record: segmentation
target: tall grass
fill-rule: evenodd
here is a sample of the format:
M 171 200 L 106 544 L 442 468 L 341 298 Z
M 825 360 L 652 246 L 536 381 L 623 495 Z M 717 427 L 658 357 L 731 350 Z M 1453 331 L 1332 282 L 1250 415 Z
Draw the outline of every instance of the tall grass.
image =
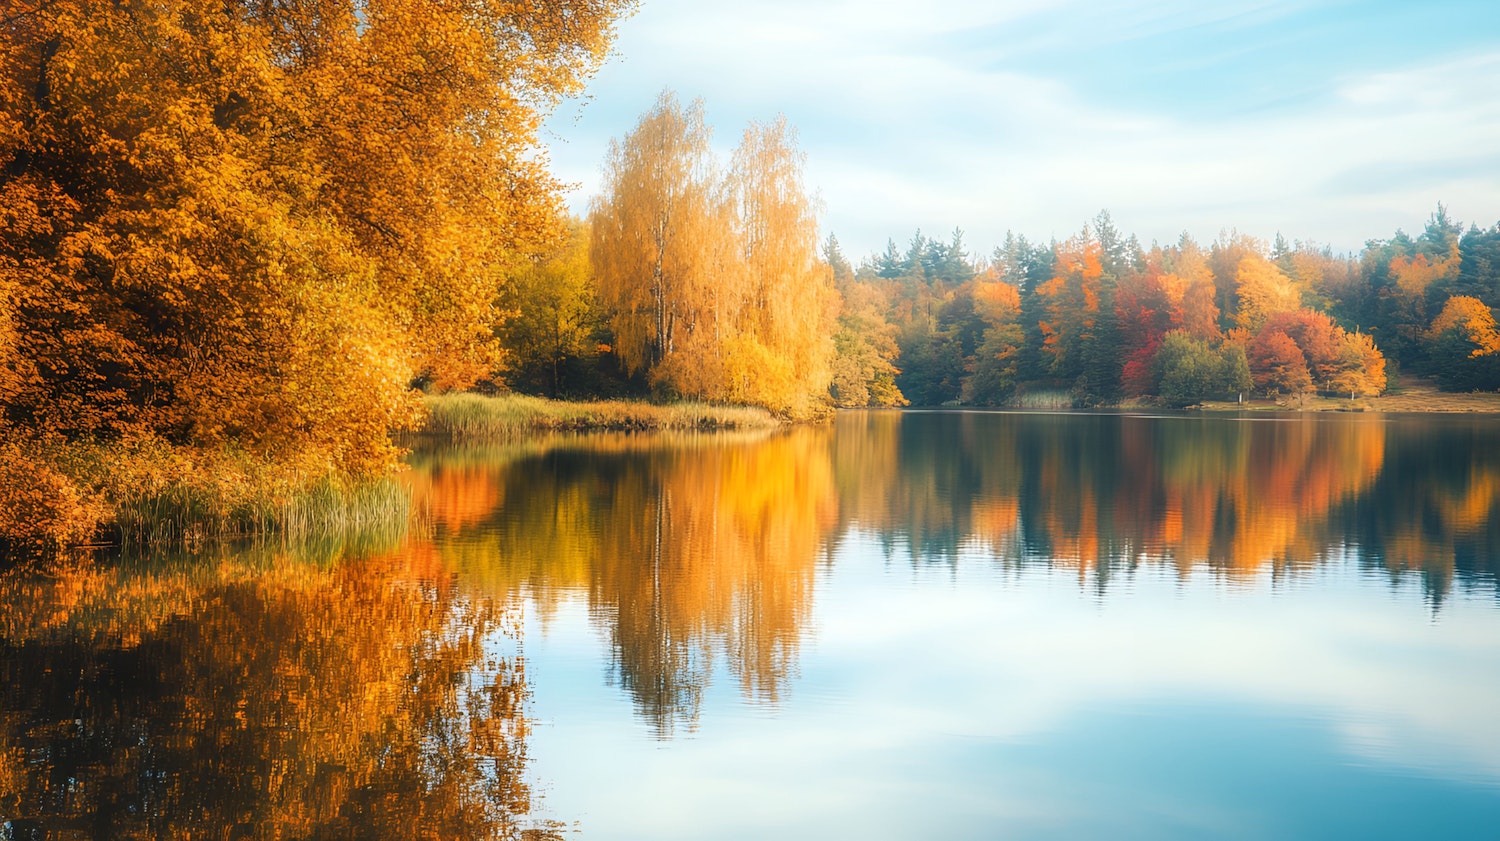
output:
M 619 400 L 584 402 L 556 401 L 520 395 L 489 396 L 467 393 L 456 393 L 426 397 L 425 402 L 429 417 L 422 431 L 459 440 L 505 440 L 543 432 L 581 430 L 731 430 L 766 429 L 780 425 L 780 421 L 765 409 L 751 407 L 733 407 L 696 403 L 680 403 L 665 405 Z
M 126 546 L 192 545 L 200 542 L 270 537 L 301 542 L 317 538 L 354 538 L 360 542 L 387 543 L 404 532 L 412 511 L 408 490 L 388 476 L 364 481 L 323 477 L 302 487 L 279 484 L 247 487 L 234 494 L 225 494 L 217 485 L 187 481 L 174 482 L 154 492 L 127 497 L 115 506 L 112 528 Z
M 1013 399 L 1013 404 L 1019 408 L 1034 409 L 1066 409 L 1074 407 L 1074 397 L 1070 391 L 1058 389 L 1028 391 L 1017 395 Z

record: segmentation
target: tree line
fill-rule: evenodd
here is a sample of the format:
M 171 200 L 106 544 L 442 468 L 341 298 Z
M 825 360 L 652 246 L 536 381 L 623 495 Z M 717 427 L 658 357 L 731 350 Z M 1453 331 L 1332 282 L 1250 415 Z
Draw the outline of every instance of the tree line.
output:
M 1120 232 L 1106 210 L 1067 240 L 1038 243 L 1012 233 L 987 256 L 971 256 L 959 229 L 943 240 L 916 232 L 903 250 L 894 241 L 854 266 L 831 234 L 809 253 L 811 218 L 803 214 L 780 235 L 797 244 L 797 272 L 766 273 L 784 285 L 744 285 L 755 273 L 732 212 L 699 210 L 696 226 L 724 225 L 736 266 L 713 260 L 723 246 L 705 246 L 700 228 L 658 212 L 656 231 L 669 233 L 662 248 L 646 235 L 593 232 L 594 259 L 572 263 L 581 316 L 571 321 L 577 337 L 536 355 L 532 329 L 514 323 L 512 386 L 555 394 L 631 389 L 784 408 L 795 393 L 803 403 L 845 407 L 917 405 L 1111 405 L 1134 399 L 1174 406 L 1257 395 L 1293 400 L 1315 393 L 1352 398 L 1382 394 L 1402 371 L 1433 378 L 1447 391 L 1500 389 L 1500 333 L 1492 311 L 1500 297 L 1500 228 L 1462 227 L 1440 205 L 1419 234 L 1370 241 L 1358 257 L 1278 236 L 1270 243 L 1231 230 L 1205 246 L 1185 234 L 1175 243 L 1147 247 Z M 737 340 L 776 336 L 778 353 L 800 345 L 803 377 L 779 379 L 780 397 L 732 386 L 724 374 Z M 775 332 L 777 321 L 743 319 L 778 296 L 808 317 L 801 332 Z M 574 222 L 581 233 L 617 206 L 641 210 L 641 198 L 610 184 L 589 219 Z M 689 204 L 680 191 L 656 193 L 680 215 Z M 626 143 L 646 141 L 639 133 L 656 124 L 645 119 Z M 643 262 L 624 269 L 621 253 Z M 761 355 L 756 370 L 772 370 Z M 657 108 L 677 107 L 669 96 Z
M 840 287 L 882 301 L 896 339 L 897 386 L 912 402 L 998 405 L 1037 391 L 1064 392 L 1075 405 L 1099 405 L 1139 397 L 1176 405 L 1254 393 L 1287 396 L 1318 392 L 1349 397 L 1382 393 L 1399 369 L 1434 377 L 1446 390 L 1500 389 L 1500 358 L 1492 307 L 1500 301 L 1499 226 L 1462 228 L 1440 205 L 1417 238 L 1399 231 L 1389 240 L 1372 240 L 1358 258 L 1278 236 L 1272 244 L 1230 231 L 1205 247 L 1184 234 L 1176 243 L 1143 247 L 1134 236 L 1124 237 L 1104 211 L 1067 241 L 1040 244 L 1012 234 L 986 258 L 970 258 L 958 230 L 946 243 L 916 233 L 904 252 L 893 243 L 853 270 L 830 237 L 824 255 L 841 280 Z

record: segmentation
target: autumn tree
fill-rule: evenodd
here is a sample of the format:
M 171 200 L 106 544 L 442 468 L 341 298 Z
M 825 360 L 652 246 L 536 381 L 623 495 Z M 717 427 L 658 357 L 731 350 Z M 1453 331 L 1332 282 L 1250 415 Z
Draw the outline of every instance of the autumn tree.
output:
M 1345 332 L 1326 314 L 1304 308 L 1295 310 L 1278 312 L 1269 319 L 1262 328 L 1262 332 L 1281 332 L 1289 336 L 1296 344 L 1302 353 L 1314 384 L 1325 384 L 1339 365 L 1338 358 Z
M 1298 286 L 1272 262 L 1257 254 L 1250 254 L 1241 259 L 1235 273 L 1237 301 L 1236 326 L 1252 333 L 1258 332 L 1274 314 L 1298 310 L 1302 304 L 1301 292 Z
M 1378 394 L 1385 389 L 1385 359 L 1370 336 L 1363 334 L 1346 332 L 1325 313 L 1303 308 L 1293 311 L 1283 311 L 1271 316 L 1250 344 L 1250 360 L 1257 386 L 1269 390 L 1296 393 L 1315 389 L 1338 394 Z M 1291 354 L 1282 338 L 1291 343 L 1298 353 Z M 1307 383 L 1302 383 L 1302 374 L 1307 376 Z
M 1200 339 L 1215 341 L 1220 337 L 1219 321 L 1220 311 L 1216 299 L 1213 273 L 1201 248 L 1190 238 L 1184 235 L 1179 243 L 1171 270 L 1182 290 L 1179 307 L 1172 318 L 1174 326 Z
M 412 0 L 308 0 L 299 3 L 56 0 L 12 7 L 0 19 L 0 201 L 8 223 L 0 249 L 0 288 L 15 290 L 7 305 L 12 341 L 0 354 L 5 415 L 12 423 L 82 436 L 160 435 L 182 444 L 233 442 L 267 453 L 311 453 L 316 461 L 355 471 L 386 466 L 393 454 L 386 432 L 414 419 L 413 378 L 441 387 L 463 386 L 496 362 L 496 295 L 507 264 L 550 243 L 558 232 L 558 188 L 535 153 L 540 120 L 561 95 L 575 92 L 606 53 L 625 0 L 568 0 L 556 3 L 431 3 Z
M 818 258 L 814 207 L 802 184 L 803 158 L 784 119 L 747 129 L 728 172 L 721 178 L 712 156 L 701 101 L 685 109 L 666 91 L 625 140 L 611 143 L 603 194 L 595 199 L 592 212 L 594 266 L 622 360 L 631 372 L 645 372 L 659 390 L 684 396 L 762 405 L 795 415 L 809 411 L 827 389 L 836 303 L 829 270 Z
M 1339 394 L 1349 393 L 1351 399 L 1357 396 L 1373 396 L 1382 393 L 1386 387 L 1386 361 L 1370 336 L 1358 332 L 1344 333 L 1339 342 L 1333 367 L 1326 381 L 1328 389 Z
M 1247 353 L 1255 387 L 1273 394 L 1299 395 L 1312 390 L 1312 381 L 1303 352 L 1288 334 L 1279 330 L 1264 330 L 1257 337 Z
M 998 405 L 1013 393 L 1018 383 L 1018 356 L 1025 336 L 1021 324 L 1021 302 L 1019 290 L 1015 286 L 998 279 L 998 274 L 992 271 L 975 279 L 972 289 L 974 308 L 985 324 L 983 339 L 970 366 L 970 374 L 964 381 L 960 397 L 965 404 Z
M 1236 325 L 1233 317 L 1237 311 L 1237 276 L 1240 265 L 1245 258 L 1253 256 L 1264 258 L 1265 245 L 1261 240 L 1235 230 L 1221 231 L 1219 238 L 1210 246 L 1207 256 L 1207 262 L 1213 275 L 1216 295 L 1216 302 L 1221 318 L 1220 328 L 1227 331 Z
M 696 328 L 705 311 L 711 324 L 715 312 L 694 294 L 705 290 L 699 281 L 708 273 L 711 242 L 729 237 L 723 217 L 713 212 L 715 179 L 703 103 L 697 100 L 684 109 L 673 92 L 665 91 L 624 140 L 611 142 L 604 169 L 603 192 L 592 203 L 590 222 L 592 233 L 591 261 L 609 316 L 617 353 L 629 372 L 651 371 L 675 350 L 682 332 Z
M 1447 390 L 1500 389 L 1500 330 L 1491 309 L 1478 299 L 1470 296 L 1453 296 L 1447 300 L 1441 312 L 1433 321 L 1425 335 L 1436 374 L 1441 385 Z
M 806 404 L 822 394 L 828 385 L 834 300 L 830 273 L 818 260 L 816 208 L 803 183 L 804 154 L 797 149 L 795 132 L 782 116 L 770 123 L 752 123 L 745 131 L 732 160 L 726 188 L 734 207 L 747 278 L 743 320 L 736 327 L 735 353 L 731 354 L 728 397 L 732 400 L 759 404 L 778 410 L 806 411 Z
M 588 255 L 590 235 L 586 223 L 576 219 L 570 221 L 567 239 L 556 250 L 527 261 L 508 275 L 501 304 L 503 311 L 512 314 L 502 329 L 508 385 L 542 392 L 552 397 L 578 390 L 581 363 L 594 354 L 594 338 L 600 324 L 597 294 Z

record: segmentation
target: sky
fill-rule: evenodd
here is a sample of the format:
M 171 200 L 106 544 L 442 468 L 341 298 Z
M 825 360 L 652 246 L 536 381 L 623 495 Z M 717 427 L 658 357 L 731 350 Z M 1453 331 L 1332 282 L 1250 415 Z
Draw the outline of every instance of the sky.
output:
M 1440 201 L 1462 223 L 1500 223 L 1500 3 L 1495 0 L 1218 0 L 931 0 L 921 3 L 880 0 L 641 0 L 638 12 L 620 24 L 614 54 L 595 76 L 584 97 L 562 102 L 542 132 L 556 175 L 576 186 L 567 197 L 573 212 L 586 213 L 611 138 L 624 138 L 665 88 L 686 101 L 702 97 L 724 161 L 748 124 L 785 114 L 806 154 L 805 184 L 821 200 L 821 233 L 834 233 L 852 261 L 883 250 L 889 238 L 904 247 L 915 231 L 947 240 L 958 227 L 971 256 L 986 257 L 1010 230 L 1034 240 L 1066 239 L 1106 208 L 1120 230 L 1150 242 L 1173 243 L 1184 231 L 1204 243 L 1231 229 L 1270 240 L 1276 234 L 1353 254 L 1368 240 L 1419 230 Z

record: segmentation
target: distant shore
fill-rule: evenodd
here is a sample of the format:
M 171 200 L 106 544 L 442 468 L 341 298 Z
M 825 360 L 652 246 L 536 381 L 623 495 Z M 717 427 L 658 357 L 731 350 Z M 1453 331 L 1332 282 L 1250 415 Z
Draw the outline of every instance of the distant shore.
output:
M 1365 412 L 1453 414 L 1468 413 L 1500 413 L 1500 392 L 1478 392 L 1462 393 L 1441 391 L 1430 381 L 1408 378 L 1393 392 L 1374 397 L 1342 398 L 1322 396 L 1310 396 L 1300 399 L 1274 401 L 1266 399 L 1247 400 L 1243 403 L 1231 401 L 1206 401 L 1198 407 L 1204 411 L 1243 411 Z
M 566 401 L 512 394 L 493 396 L 470 393 L 455 393 L 425 397 L 428 417 L 420 432 L 466 440 L 505 439 L 547 432 L 596 430 L 631 431 L 704 431 L 770 429 L 782 425 L 783 421 L 768 411 L 758 407 L 724 406 L 693 402 L 661 404 L 622 400 Z
M 494 396 L 471 393 L 456 393 L 426 397 L 428 418 L 418 433 L 463 440 L 510 440 L 547 433 L 597 431 L 745 431 L 774 429 L 790 422 L 762 408 L 687 402 L 660 404 L 631 400 L 555 400 L 516 394 Z M 1213 413 L 1244 412 L 1358 412 L 1453 414 L 1500 413 L 1500 392 L 1451 393 L 1440 391 L 1430 382 L 1408 378 L 1396 392 L 1375 397 L 1344 398 L 1315 395 L 1275 400 L 1259 397 L 1238 401 L 1205 401 L 1188 409 Z M 1128 410 L 1157 407 L 1130 401 L 1115 408 Z M 1043 402 L 1025 408 L 1066 410 L 1066 406 Z

